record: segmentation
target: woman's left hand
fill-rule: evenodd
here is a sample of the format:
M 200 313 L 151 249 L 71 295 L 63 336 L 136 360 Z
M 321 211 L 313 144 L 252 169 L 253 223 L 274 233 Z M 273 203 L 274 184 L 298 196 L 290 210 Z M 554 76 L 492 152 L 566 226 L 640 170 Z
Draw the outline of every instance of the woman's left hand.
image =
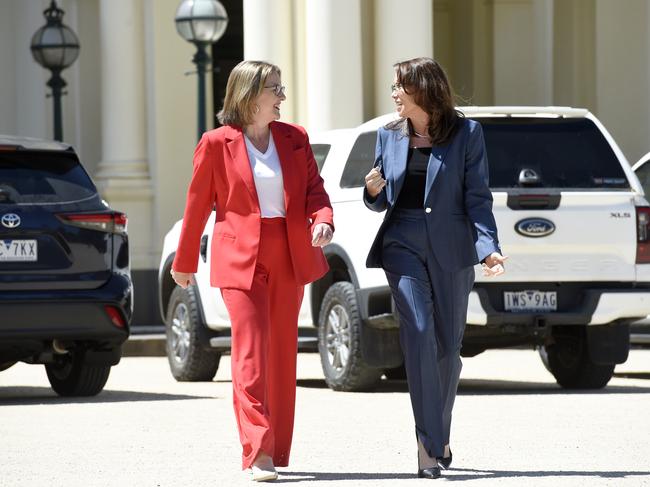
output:
M 509 257 L 504 256 L 497 252 L 494 252 L 484 259 L 484 263 L 482 265 L 483 275 L 487 277 L 491 277 L 498 276 L 505 273 L 504 262 Z
M 325 223 L 319 223 L 314 226 L 312 234 L 312 246 L 317 247 L 317 246 L 322 247 L 328 244 L 331 240 L 333 236 L 333 232 L 331 226 Z

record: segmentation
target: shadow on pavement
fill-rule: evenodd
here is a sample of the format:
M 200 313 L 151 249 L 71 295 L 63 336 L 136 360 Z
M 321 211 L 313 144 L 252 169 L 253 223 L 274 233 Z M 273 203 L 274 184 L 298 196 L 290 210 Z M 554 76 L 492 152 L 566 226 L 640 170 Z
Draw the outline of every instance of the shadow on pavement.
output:
M 9 387 L 0 387 L 0 407 L 10 405 L 30 405 L 55 404 L 101 403 L 124 402 L 159 401 L 184 400 L 201 399 L 214 399 L 215 397 L 187 395 L 113 390 L 104 390 L 99 395 L 90 397 L 62 397 L 57 395 L 51 388 L 45 387 L 13 386 Z
M 561 388 L 558 384 L 554 383 L 519 381 L 476 379 L 461 379 L 458 392 L 459 395 L 511 395 L 536 394 L 545 394 L 568 395 L 575 394 L 579 395 L 628 394 L 650 393 L 650 387 L 646 387 L 633 385 L 609 385 L 602 389 L 580 390 L 570 390 Z
M 578 394 L 582 395 L 589 394 L 629 394 L 650 393 L 650 387 L 630 385 L 610 385 L 603 389 L 591 390 L 569 390 L 563 389 L 555 383 L 547 382 L 540 382 L 476 379 L 461 379 L 458 392 L 459 395 L 514 395 L 537 394 L 554 394 L 559 395 Z M 380 381 L 375 389 L 366 393 L 408 392 L 407 382 L 403 380 L 384 380 Z M 297 379 L 297 386 L 312 389 L 327 389 L 324 379 Z M 625 378 L 639 378 L 629 374 Z
M 639 379 L 645 379 L 650 380 L 650 372 L 621 372 L 619 373 L 615 372 L 614 377 L 622 378 Z
M 567 477 L 586 477 L 609 478 L 614 479 L 618 478 L 650 476 L 650 471 L 559 471 L 555 470 L 523 471 L 468 469 L 453 469 L 449 472 L 464 472 L 459 474 L 442 474 L 444 479 L 450 481 L 458 481 L 482 479 L 511 478 L 521 477 L 526 478 Z M 369 481 L 384 480 L 417 479 L 416 474 L 396 473 L 372 473 L 312 472 L 280 471 L 281 477 L 273 483 L 286 483 L 312 481 L 367 480 Z M 286 478 L 288 476 L 297 478 Z
M 395 480 L 417 478 L 416 474 L 396 473 L 369 473 L 357 472 L 353 473 L 329 472 L 312 472 L 280 471 L 280 478 L 273 483 L 286 483 L 312 481 L 332 481 L 355 480 L 367 480 L 371 481 L 382 480 Z M 297 478 L 285 478 L 288 476 L 294 476 Z
M 498 470 L 451 468 L 450 472 L 463 472 L 465 473 L 450 475 L 443 475 L 447 481 L 460 481 L 480 479 L 513 478 L 511 477 L 533 478 L 556 477 L 586 477 L 609 478 L 613 479 L 618 478 L 650 476 L 650 471 L 579 471 L 569 470 L 565 471 L 557 470 L 518 471 Z

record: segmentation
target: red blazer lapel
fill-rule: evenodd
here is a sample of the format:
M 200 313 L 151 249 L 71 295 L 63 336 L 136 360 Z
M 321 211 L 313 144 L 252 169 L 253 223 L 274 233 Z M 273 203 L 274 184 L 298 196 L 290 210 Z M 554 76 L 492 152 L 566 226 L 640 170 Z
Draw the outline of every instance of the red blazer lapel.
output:
M 259 207 L 259 201 L 246 146 L 244 139 L 243 132 L 239 129 L 228 126 L 228 130 L 225 136 L 227 145 L 233 165 L 243 180 L 253 200 L 255 205 Z
M 291 137 L 289 132 L 284 130 L 279 124 L 271 123 L 271 131 L 282 169 L 283 184 L 285 204 L 285 210 L 288 213 L 294 181 L 296 177 L 296 172 L 292 169 L 293 155 L 293 145 L 291 142 Z

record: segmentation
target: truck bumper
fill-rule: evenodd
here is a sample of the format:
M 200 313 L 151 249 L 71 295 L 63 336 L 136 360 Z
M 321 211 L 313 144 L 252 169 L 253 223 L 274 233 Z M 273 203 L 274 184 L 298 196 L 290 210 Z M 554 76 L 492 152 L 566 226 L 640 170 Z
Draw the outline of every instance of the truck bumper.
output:
M 554 312 L 513 313 L 496 309 L 486 290 L 481 288 L 476 288 L 470 293 L 467 321 L 469 325 L 497 326 L 512 325 L 535 327 L 566 325 L 602 325 L 622 321 L 629 322 L 637 320 L 650 314 L 650 289 L 619 290 L 615 289 L 587 289 L 582 291 L 582 299 L 572 308 Z

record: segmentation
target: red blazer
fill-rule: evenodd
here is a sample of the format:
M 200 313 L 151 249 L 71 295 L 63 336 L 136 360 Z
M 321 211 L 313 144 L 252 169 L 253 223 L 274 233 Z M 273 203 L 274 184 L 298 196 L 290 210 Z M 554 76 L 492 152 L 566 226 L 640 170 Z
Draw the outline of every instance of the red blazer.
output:
M 223 288 L 251 289 L 257 259 L 261 227 L 261 214 L 255 185 L 242 130 L 232 125 L 205 132 L 195 150 L 193 175 L 189 186 L 180 239 L 173 265 L 174 271 L 192 273 L 197 271 L 200 239 L 206 222 L 215 204 L 216 219 L 211 246 L 211 286 Z M 306 131 L 300 126 L 273 121 L 270 126 L 282 168 L 289 247 L 293 264 L 293 272 L 300 284 L 306 284 L 323 276 L 329 269 L 321 248 L 311 246 L 311 230 L 315 224 L 322 223 L 333 225 L 333 212 L 311 149 Z

